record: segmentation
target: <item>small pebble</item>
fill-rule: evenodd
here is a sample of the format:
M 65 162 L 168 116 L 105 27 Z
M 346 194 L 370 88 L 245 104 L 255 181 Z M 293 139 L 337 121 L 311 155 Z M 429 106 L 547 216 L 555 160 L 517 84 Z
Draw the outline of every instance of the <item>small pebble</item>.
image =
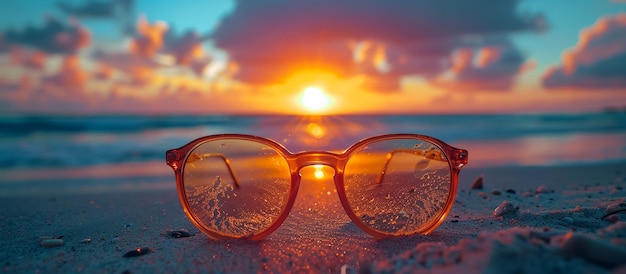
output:
M 136 257 L 145 255 L 151 252 L 151 251 L 149 248 L 145 247 L 143 248 L 138 248 L 130 251 L 124 254 L 123 257 L 127 258 L 132 257 Z
M 64 245 L 64 241 L 61 239 L 45 239 L 40 241 L 40 245 L 43 247 L 53 247 L 60 246 Z
M 85 238 L 81 240 L 80 243 L 91 243 L 92 239 L 90 238 Z
M 481 191 L 478 195 L 484 199 L 486 199 L 488 196 L 486 193 L 482 192 Z
M 514 194 L 517 192 L 513 189 L 507 189 L 506 192 L 510 194 Z
M 543 186 L 539 186 L 536 190 L 535 193 L 538 194 L 545 194 L 553 192 L 553 191 L 542 185 Z
M 609 213 L 620 210 L 621 209 L 626 209 L 626 203 L 622 201 L 619 201 L 615 202 L 608 204 L 606 209 L 605 212 L 605 213 Z
M 570 217 L 563 217 L 561 220 L 566 223 L 570 225 L 574 223 L 574 220 Z
M 494 209 L 494 213 L 493 213 L 495 217 L 502 217 L 506 216 L 515 215 L 519 212 L 519 207 L 515 207 L 512 202 L 504 201 L 498 206 L 498 207 Z
M 619 201 L 618 201 L 608 205 L 605 211 L 606 213 L 605 215 L 600 218 L 603 219 L 608 219 L 607 217 L 615 216 L 620 213 L 626 212 L 626 203 Z M 610 220 L 610 221 L 614 222 L 611 220 Z
M 497 190 L 494 190 L 490 193 L 493 195 L 498 196 L 502 194 L 501 191 Z
M 620 221 L 620 219 L 618 215 L 610 215 L 604 219 L 610 222 L 615 223 L 619 221 Z
M 167 233 L 168 236 L 174 238 L 181 238 L 190 237 L 191 235 L 190 233 L 184 230 L 174 230 L 176 231 L 171 231 Z
M 480 175 L 482 176 L 477 177 L 474 181 L 471 186 L 471 189 L 483 189 L 484 181 L 484 175 Z

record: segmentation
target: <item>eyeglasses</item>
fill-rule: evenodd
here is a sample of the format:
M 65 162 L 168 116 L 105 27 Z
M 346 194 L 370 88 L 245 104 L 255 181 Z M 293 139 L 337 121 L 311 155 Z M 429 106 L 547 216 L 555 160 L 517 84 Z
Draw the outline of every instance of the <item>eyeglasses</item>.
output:
M 451 146 L 433 137 L 413 134 L 400 134 L 384 135 L 361 140 L 341 153 L 314 151 L 291 153 L 283 146 L 271 140 L 255 136 L 238 134 L 225 134 L 198 138 L 183 146 L 166 152 L 166 163 L 174 169 L 180 201 L 186 214 L 196 227 L 211 238 L 218 239 L 233 238 L 262 239 L 278 228 L 286 218 L 294 203 L 301 179 L 300 170 L 305 167 L 315 165 L 325 165 L 335 170 L 334 181 L 340 201 L 349 217 L 359 228 L 377 238 L 416 234 L 428 234 L 443 222 L 452 207 L 457 189 L 459 170 L 468 163 L 468 151 Z

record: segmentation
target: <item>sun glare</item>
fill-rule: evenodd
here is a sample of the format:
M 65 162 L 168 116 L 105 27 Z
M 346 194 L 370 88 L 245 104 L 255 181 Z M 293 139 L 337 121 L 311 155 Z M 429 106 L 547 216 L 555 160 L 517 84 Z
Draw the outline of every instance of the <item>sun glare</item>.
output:
M 314 173 L 314 177 L 317 179 L 323 179 L 325 176 L 325 172 L 324 174 L 323 167 L 325 166 L 319 165 L 314 165 L 315 170 Z
M 300 101 L 305 108 L 312 111 L 320 111 L 328 107 L 330 100 L 327 94 L 321 89 L 317 87 L 309 87 L 304 90 Z

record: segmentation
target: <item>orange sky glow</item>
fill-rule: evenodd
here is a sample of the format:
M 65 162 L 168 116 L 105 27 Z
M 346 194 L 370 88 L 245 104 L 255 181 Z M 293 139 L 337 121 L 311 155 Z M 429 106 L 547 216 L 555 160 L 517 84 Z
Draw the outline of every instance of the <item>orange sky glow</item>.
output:
M 346 3 L 340 4 L 324 1 L 314 8 L 287 2 L 271 8 L 237 0 L 212 20 L 216 22 L 211 32 L 197 28 L 184 33 L 175 27 L 183 18 L 163 20 L 157 17 L 158 10 L 142 5 L 141 1 L 106 0 L 111 6 L 126 3 L 128 27 L 115 34 L 117 14 L 95 13 L 87 8 L 91 2 L 77 2 L 75 10 L 65 10 L 55 17 L 21 10 L 34 26 L 29 29 L 15 23 L 18 19 L 4 19 L 0 47 L 0 105 L 5 112 L 28 113 L 105 113 L 290 114 L 361 114 L 560 112 L 600 111 L 608 107 L 619 108 L 626 107 L 626 48 L 626 5 L 608 1 L 601 7 L 608 12 L 588 11 L 581 3 L 569 18 L 553 12 L 552 7 L 517 1 L 488 2 L 479 1 L 472 13 L 432 4 L 430 12 L 441 13 L 444 18 L 418 20 L 404 12 L 416 7 L 411 3 L 383 6 L 370 3 L 362 5 L 363 13 L 356 12 Z M 311 87 L 323 92 L 321 107 L 302 99 Z M 478 8 L 497 4 L 503 14 L 495 14 Z M 589 19 L 582 25 L 573 20 L 582 14 Z M 476 18 L 483 18 L 496 26 L 481 26 Z M 102 17 L 99 25 L 93 22 L 94 13 Z M 49 10 L 56 10 L 51 0 Z

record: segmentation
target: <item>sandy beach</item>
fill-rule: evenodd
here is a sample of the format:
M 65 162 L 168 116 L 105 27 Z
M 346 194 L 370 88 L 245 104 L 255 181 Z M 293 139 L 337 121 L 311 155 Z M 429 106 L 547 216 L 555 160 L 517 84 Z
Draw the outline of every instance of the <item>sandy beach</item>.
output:
M 165 1 L 131 0 L 0 0 L 0 249 L 0 274 L 7 273 L 589 273 L 626 274 L 626 0 L 581 1 L 465 0 L 432 1 L 290 0 Z M 378 239 L 372 236 L 408 235 Z
M 626 208 L 626 162 L 610 164 L 563 166 L 485 168 L 468 168 L 462 171 L 459 190 L 453 209 L 447 220 L 430 235 L 376 240 L 358 229 L 343 211 L 331 180 L 315 181 L 304 178 L 293 210 L 283 225 L 266 239 L 256 242 L 243 240 L 213 241 L 198 231 L 186 218 L 179 203 L 172 176 L 172 188 L 151 190 L 147 189 L 121 191 L 7 196 L 0 199 L 0 220 L 4 226 L 1 244 L 2 271 L 6 273 L 59 273 L 82 272 L 88 273 L 197 272 L 273 272 L 386 273 L 390 272 L 497 273 L 513 272 L 522 273 L 626 273 L 626 226 L 624 212 L 612 214 L 602 219 L 605 214 Z M 41 236 L 61 239 L 64 245 L 49 247 L 41 246 Z M 483 189 L 471 189 L 472 181 L 482 175 L 484 179 Z M 187 230 L 192 236 L 176 238 L 169 231 Z M 128 257 L 124 255 L 141 247 L 143 256 Z

